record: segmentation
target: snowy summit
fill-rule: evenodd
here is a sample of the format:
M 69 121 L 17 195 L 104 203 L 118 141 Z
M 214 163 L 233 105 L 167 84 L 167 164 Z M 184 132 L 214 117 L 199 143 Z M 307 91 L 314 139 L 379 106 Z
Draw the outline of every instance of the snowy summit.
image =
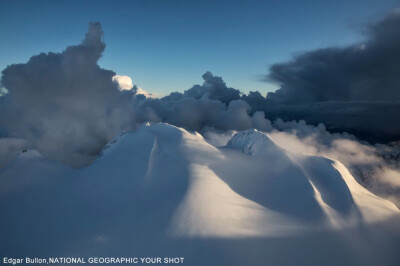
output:
M 1 193 L 0 249 L 9 256 L 56 256 L 66 251 L 75 256 L 105 256 L 111 253 L 115 256 L 150 256 L 154 254 L 174 254 L 189 259 L 184 263 L 202 265 L 218 265 L 223 262 L 233 265 L 295 264 L 298 259 L 309 265 L 363 264 L 368 265 L 395 265 L 400 237 L 400 213 L 393 203 L 376 196 L 358 184 L 350 173 L 340 162 L 321 157 L 309 156 L 285 150 L 275 143 L 264 133 L 254 130 L 240 132 L 233 136 L 225 147 L 217 148 L 207 143 L 202 136 L 167 124 L 160 123 L 142 126 L 139 130 L 121 134 L 105 147 L 102 153 L 94 163 L 84 169 L 73 169 L 43 158 L 33 151 L 21 155 L 0 172 Z M 7 230 L 11 223 L 16 230 Z M 292 256 L 284 255 L 296 249 Z M 391 245 L 381 245 L 382 241 Z

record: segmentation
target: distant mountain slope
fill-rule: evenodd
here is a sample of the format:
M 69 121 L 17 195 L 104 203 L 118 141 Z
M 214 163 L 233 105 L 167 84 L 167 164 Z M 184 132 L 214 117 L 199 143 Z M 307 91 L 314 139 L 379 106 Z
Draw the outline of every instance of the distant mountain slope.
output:
M 40 256 L 126 256 L 185 257 L 186 265 L 264 265 L 268 264 L 281 265 L 293 264 L 318 265 L 358 264 L 369 265 L 397 265 L 400 261 L 398 253 L 400 242 L 400 212 L 392 203 L 374 195 L 358 184 L 342 164 L 323 157 L 304 156 L 282 149 L 265 134 L 255 130 L 239 132 L 223 148 L 216 148 L 205 141 L 202 136 L 167 124 L 146 125 L 134 132 L 123 133 L 106 146 L 97 160 L 89 167 L 82 169 L 72 169 L 46 159 L 35 151 L 23 152 L 7 167 L 0 172 L 0 255 L 11 257 Z

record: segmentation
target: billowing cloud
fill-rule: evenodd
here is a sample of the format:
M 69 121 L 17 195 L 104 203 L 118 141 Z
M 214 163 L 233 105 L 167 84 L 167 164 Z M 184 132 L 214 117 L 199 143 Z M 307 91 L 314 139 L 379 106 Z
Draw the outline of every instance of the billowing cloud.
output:
M 117 83 L 120 89 L 123 90 L 131 90 L 133 87 L 132 79 L 128 76 L 124 75 L 116 75 L 112 77 L 112 80 Z
M 136 111 L 146 121 L 161 121 L 182 127 L 190 130 L 202 132 L 209 127 L 218 130 L 242 130 L 254 127 L 263 130 L 269 129 L 271 125 L 262 111 L 249 115 L 251 108 L 247 102 L 241 99 L 239 90 L 227 87 L 221 77 L 215 76 L 208 72 L 203 75 L 204 81 L 202 85 L 196 85 L 182 93 L 175 92 L 162 98 L 156 99 L 143 98 L 142 100 L 137 100 L 135 105 Z
M 133 128 L 134 122 L 133 109 L 130 105 L 134 92 L 120 91 L 118 85 L 112 79 L 116 74 L 112 71 L 103 69 L 98 66 L 97 62 L 105 48 L 102 38 L 103 32 L 99 23 L 91 23 L 88 32 L 80 45 L 67 47 L 62 53 L 44 53 L 31 57 L 27 63 L 8 66 L 2 73 L 2 84 L 9 92 L 2 98 L 0 116 L 3 137 L 9 137 L 27 140 L 29 146 L 36 148 L 47 157 L 53 158 L 77 166 L 83 165 L 91 160 L 112 137 L 122 130 Z
M 228 104 L 232 101 L 240 99 L 240 92 L 239 90 L 228 87 L 222 79 L 221 77 L 215 76 L 209 71 L 202 76 L 204 80 L 203 85 L 196 85 L 184 92 L 183 96 L 185 97 L 198 99 L 202 98 L 206 98 L 220 101 L 226 104 Z

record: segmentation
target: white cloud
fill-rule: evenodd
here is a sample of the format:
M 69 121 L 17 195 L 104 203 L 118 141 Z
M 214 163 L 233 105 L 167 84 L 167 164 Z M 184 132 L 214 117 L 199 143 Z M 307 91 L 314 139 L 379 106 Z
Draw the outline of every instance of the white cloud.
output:
M 133 90 L 138 95 L 143 95 L 147 97 L 148 98 L 157 98 L 158 94 L 148 92 L 142 88 L 135 85 L 134 86 L 131 77 L 124 75 L 116 75 L 114 76 L 113 76 L 112 80 L 117 83 L 121 91 L 122 90 Z
M 156 94 L 150 93 L 143 89 L 144 88 L 138 87 L 135 86 L 136 94 L 140 94 L 146 96 L 148 98 L 156 98 L 157 96 Z
M 132 80 L 129 76 L 123 75 L 116 75 L 112 77 L 112 80 L 118 84 L 120 88 L 120 90 L 128 90 L 132 89 L 133 85 Z

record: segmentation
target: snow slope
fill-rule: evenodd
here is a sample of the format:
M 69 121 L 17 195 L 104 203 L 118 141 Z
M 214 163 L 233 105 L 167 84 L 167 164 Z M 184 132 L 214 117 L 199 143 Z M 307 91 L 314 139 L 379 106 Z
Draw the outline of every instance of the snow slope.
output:
M 185 257 L 185 265 L 322 265 L 354 264 L 373 265 L 398 265 L 400 261 L 400 212 L 392 203 L 374 195 L 359 185 L 341 163 L 320 157 L 307 156 L 282 149 L 264 133 L 252 130 L 237 133 L 225 147 L 217 148 L 207 143 L 202 136 L 167 124 L 145 125 L 135 132 L 122 133 L 106 146 L 97 160 L 89 167 L 82 169 L 72 169 L 46 159 L 34 150 L 21 153 L 12 163 L 0 172 L 0 255 L 9 257 L 42 256 L 126 256 Z

